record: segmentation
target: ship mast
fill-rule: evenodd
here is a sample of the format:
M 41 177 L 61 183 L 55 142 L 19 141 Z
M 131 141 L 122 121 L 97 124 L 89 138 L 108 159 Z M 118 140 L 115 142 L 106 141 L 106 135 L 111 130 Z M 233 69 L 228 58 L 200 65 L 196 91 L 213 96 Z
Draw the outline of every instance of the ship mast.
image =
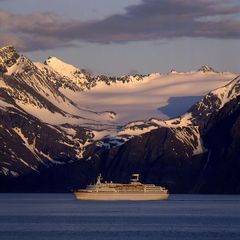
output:
M 97 180 L 96 184 L 101 184 L 101 180 L 102 178 L 100 173 L 98 177 L 97 176 Z

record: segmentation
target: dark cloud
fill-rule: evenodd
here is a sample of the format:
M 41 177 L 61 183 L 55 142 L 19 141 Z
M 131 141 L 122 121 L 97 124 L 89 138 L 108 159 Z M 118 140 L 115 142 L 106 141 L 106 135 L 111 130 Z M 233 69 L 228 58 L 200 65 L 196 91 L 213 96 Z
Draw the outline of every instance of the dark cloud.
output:
M 27 51 L 42 49 L 49 49 L 59 47 L 65 47 L 74 46 L 81 41 L 98 43 L 102 44 L 115 43 L 124 43 L 132 41 L 143 41 L 165 39 L 183 37 L 196 37 L 232 39 L 236 39 L 240 38 L 240 22 L 239 18 L 240 12 L 240 4 L 234 6 L 226 3 L 224 0 L 200 0 L 196 1 L 188 0 L 143 0 L 141 4 L 127 7 L 125 14 L 116 14 L 101 20 L 90 21 L 64 20 L 53 13 L 34 13 L 30 15 L 15 15 L 0 11 L 0 44 L 14 44 L 22 50 Z

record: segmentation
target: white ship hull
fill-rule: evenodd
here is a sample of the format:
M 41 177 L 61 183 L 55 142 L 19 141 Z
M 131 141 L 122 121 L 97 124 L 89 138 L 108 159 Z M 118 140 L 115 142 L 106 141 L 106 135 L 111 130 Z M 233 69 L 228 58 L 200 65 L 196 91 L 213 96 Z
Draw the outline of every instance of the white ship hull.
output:
M 84 192 L 78 191 L 80 192 L 74 192 L 76 199 L 81 200 L 86 200 L 105 201 L 137 201 L 156 200 L 164 200 L 168 199 L 169 195 L 168 193 L 149 193 L 151 192 L 145 193 L 141 193 L 116 192 Z

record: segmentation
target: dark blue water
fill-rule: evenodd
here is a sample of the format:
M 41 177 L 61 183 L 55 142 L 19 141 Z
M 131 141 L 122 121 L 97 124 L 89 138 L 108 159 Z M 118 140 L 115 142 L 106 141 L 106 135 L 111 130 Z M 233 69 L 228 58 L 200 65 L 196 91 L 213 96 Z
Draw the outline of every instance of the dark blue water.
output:
M 240 239 L 240 196 L 220 196 L 178 195 L 172 195 L 168 201 L 144 202 L 99 202 L 77 201 L 69 194 L 0 194 L 0 240 L 43 240 L 47 239 L 62 240 L 70 240 L 74 239 L 89 240 L 120 240 L 127 239 L 133 240 L 175 239 L 192 240 L 217 239 L 230 240 Z

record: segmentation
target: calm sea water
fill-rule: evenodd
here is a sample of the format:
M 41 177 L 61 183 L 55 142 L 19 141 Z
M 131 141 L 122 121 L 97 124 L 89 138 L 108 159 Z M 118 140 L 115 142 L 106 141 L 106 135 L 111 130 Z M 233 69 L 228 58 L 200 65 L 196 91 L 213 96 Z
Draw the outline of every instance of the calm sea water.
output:
M 230 196 L 172 195 L 168 201 L 132 202 L 101 202 L 79 201 L 75 200 L 71 194 L 0 194 L 0 240 L 46 240 L 50 239 L 59 240 L 70 240 L 74 239 L 89 240 L 121 240 L 126 239 L 130 240 L 179 239 L 190 240 L 218 239 L 229 240 L 240 239 L 240 196 Z

